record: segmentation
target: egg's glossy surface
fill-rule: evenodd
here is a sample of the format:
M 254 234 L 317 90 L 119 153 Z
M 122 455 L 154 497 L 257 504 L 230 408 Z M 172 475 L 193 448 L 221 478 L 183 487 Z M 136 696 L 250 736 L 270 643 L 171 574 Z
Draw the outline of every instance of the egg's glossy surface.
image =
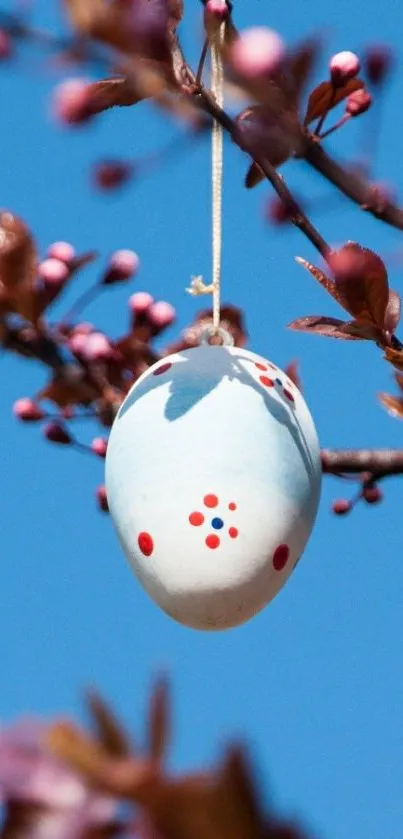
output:
M 106 462 L 106 483 L 110 511 L 123 549 L 138 578 L 149 595 L 169 616 L 190 627 L 207 630 L 222 629 L 239 625 L 258 613 L 280 590 L 300 558 L 313 526 L 319 501 L 321 482 L 320 448 L 312 419 L 301 393 L 278 367 L 249 351 L 235 347 L 201 346 L 161 359 L 137 380 L 121 407 L 111 431 Z

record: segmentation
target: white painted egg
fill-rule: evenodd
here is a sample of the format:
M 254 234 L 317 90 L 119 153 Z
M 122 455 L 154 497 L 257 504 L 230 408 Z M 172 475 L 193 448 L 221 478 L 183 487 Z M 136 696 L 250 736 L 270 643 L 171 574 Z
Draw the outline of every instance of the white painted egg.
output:
M 168 615 L 186 626 L 202 630 L 218 630 L 242 624 L 263 609 L 282 588 L 302 554 L 314 524 L 319 501 L 321 482 L 320 450 L 313 420 L 300 391 L 277 366 L 249 351 L 237 347 L 204 345 L 171 355 L 153 365 L 137 380 L 120 408 L 111 432 L 106 459 L 106 487 L 111 516 L 123 549 L 137 577 L 148 594 Z

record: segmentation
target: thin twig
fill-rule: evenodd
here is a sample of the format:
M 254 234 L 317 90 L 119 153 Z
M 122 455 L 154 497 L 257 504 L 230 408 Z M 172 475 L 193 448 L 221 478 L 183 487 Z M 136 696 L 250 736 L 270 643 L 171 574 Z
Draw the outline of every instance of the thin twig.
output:
M 380 480 L 385 477 L 403 474 L 403 450 L 386 449 L 364 450 L 332 450 L 326 449 L 321 451 L 322 463 L 322 469 L 324 474 L 333 474 L 340 477 L 340 473 L 352 474 L 371 473 L 371 480 Z

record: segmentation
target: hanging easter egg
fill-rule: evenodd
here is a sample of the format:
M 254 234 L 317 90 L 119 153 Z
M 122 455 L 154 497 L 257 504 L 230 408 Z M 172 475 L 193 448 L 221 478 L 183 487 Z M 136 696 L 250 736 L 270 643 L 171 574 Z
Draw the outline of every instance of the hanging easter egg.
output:
M 313 421 L 300 391 L 277 366 L 247 350 L 231 346 L 202 346 L 173 354 L 154 364 L 136 381 L 119 410 L 111 432 L 106 461 L 106 486 L 111 515 L 122 547 L 140 583 L 156 603 L 176 621 L 198 630 L 217 630 L 240 625 L 262 610 L 282 588 L 303 552 L 316 517 L 321 485 L 320 449 Z

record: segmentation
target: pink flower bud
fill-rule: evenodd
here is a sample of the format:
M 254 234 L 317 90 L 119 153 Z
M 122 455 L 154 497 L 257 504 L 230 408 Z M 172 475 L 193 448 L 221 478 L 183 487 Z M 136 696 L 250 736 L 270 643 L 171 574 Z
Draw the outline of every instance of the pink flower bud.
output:
M 114 354 L 112 346 L 107 338 L 103 333 L 98 332 L 94 332 L 84 337 L 85 341 L 80 352 L 81 356 L 88 362 L 105 361 L 110 361 Z
M 377 85 L 382 84 L 390 71 L 393 61 L 392 51 L 387 46 L 379 45 L 374 45 L 368 49 L 365 58 L 365 69 L 369 80 L 372 84 Z
M 13 414 L 19 419 L 23 421 L 37 421 L 44 418 L 45 414 L 38 404 L 30 398 L 21 398 L 16 401 L 13 406 Z
M 106 456 L 108 442 L 107 439 L 98 437 L 100 438 L 94 438 L 91 444 L 91 450 L 101 458 L 105 458 Z
M 148 310 L 148 317 L 153 326 L 157 327 L 160 330 L 164 329 L 173 323 L 176 318 L 176 312 L 174 308 L 170 303 L 163 301 L 152 303 L 152 304 Z
M 348 51 L 343 51 L 334 55 L 329 62 L 329 66 L 332 83 L 336 86 L 342 86 L 350 79 L 354 78 L 359 73 L 360 67 L 360 61 L 358 57 L 355 53 Z
M 346 499 L 339 499 L 334 502 L 332 506 L 333 512 L 338 515 L 344 515 L 350 512 L 352 508 L 351 502 Z
M 267 205 L 266 212 L 266 216 L 269 221 L 276 225 L 283 225 L 289 222 L 291 218 L 291 212 L 289 207 L 278 197 L 271 198 Z
M 79 78 L 72 78 L 64 81 L 55 88 L 53 98 L 53 108 L 56 118 L 62 123 L 66 125 L 78 124 L 87 121 L 91 115 L 91 107 L 90 84 L 89 79 Z
M 109 512 L 109 507 L 107 498 L 106 489 L 104 485 L 99 485 L 96 491 L 96 497 L 99 509 L 105 513 Z
M 94 325 L 89 322 L 82 322 L 77 324 L 74 328 L 74 332 L 75 334 L 79 334 L 88 335 L 95 331 L 95 329 Z
M 54 285 L 60 285 L 65 282 L 69 275 L 69 270 L 66 263 L 54 258 L 48 258 L 40 263 L 38 267 L 38 274 L 45 284 Z
M 118 250 L 111 256 L 108 269 L 103 280 L 104 284 L 112 284 L 118 282 L 126 281 L 133 277 L 138 272 L 140 263 L 138 255 L 133 250 Z
M 228 18 L 229 14 L 229 9 L 225 0 L 207 0 L 204 9 L 204 22 L 206 29 L 214 31 L 222 22 Z
M 12 56 L 13 52 L 13 44 L 9 34 L 4 29 L 0 29 L 0 60 L 7 60 Z
M 378 503 L 383 499 L 383 495 L 381 490 L 376 486 L 368 486 L 363 489 L 363 497 L 365 501 L 369 504 L 373 504 Z
M 93 169 L 93 180 L 96 187 L 105 190 L 112 190 L 118 188 L 128 182 L 134 172 L 132 164 L 121 161 L 109 161 L 105 160 L 96 164 Z
M 271 74 L 279 69 L 285 56 L 285 46 L 283 41 L 275 31 L 264 27 L 253 27 L 242 32 L 233 44 L 230 53 L 230 59 L 233 69 L 238 73 L 249 79 Z
M 359 89 L 350 94 L 346 102 L 346 112 L 352 117 L 357 117 L 368 110 L 372 103 L 372 96 L 366 89 Z
M 50 258 L 56 259 L 67 264 L 68 265 L 73 262 L 76 255 L 76 252 L 74 248 L 71 244 L 66 242 L 61 241 L 53 243 L 49 247 L 47 253 Z
M 131 310 L 135 315 L 140 315 L 145 313 L 150 307 L 153 303 L 153 297 L 149 293 L 145 292 L 138 292 L 130 296 L 128 303 Z
M 65 427 L 59 423 L 55 422 L 49 422 L 43 429 L 43 433 L 46 439 L 52 442 L 59 443 L 57 444 L 67 445 L 71 443 L 72 439 Z

